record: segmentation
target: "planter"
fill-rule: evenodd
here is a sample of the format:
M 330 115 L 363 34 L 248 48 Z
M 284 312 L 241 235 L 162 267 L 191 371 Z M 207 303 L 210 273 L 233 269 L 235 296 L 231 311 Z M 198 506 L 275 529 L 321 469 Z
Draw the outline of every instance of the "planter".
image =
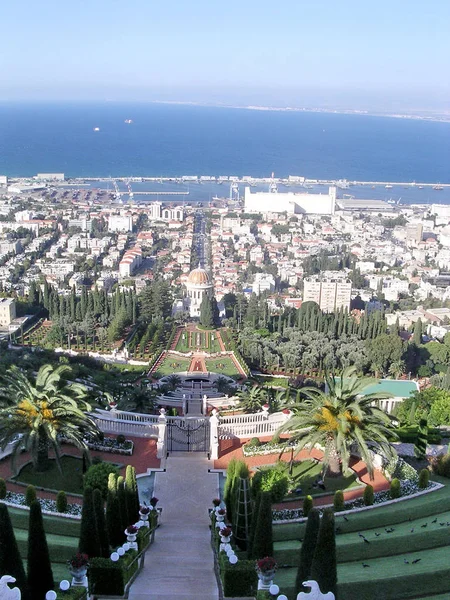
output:
M 87 587 L 87 566 L 77 568 L 73 567 L 69 567 L 69 571 L 72 577 L 72 581 L 71 586 L 82 586 Z
M 269 589 L 270 587 L 273 583 L 273 579 L 275 572 L 274 570 L 270 571 L 261 572 L 263 571 L 257 571 L 259 581 L 258 582 L 258 590 L 262 590 Z
M 146 522 L 147 522 L 149 517 L 149 513 L 145 513 L 139 512 L 140 518 L 141 521 Z
M 225 536 L 227 537 L 221 536 L 221 543 L 224 544 L 230 543 L 231 539 L 231 536 Z
M 127 532 L 127 530 L 124 531 L 126 532 L 124 532 L 127 538 L 127 541 L 130 545 L 130 549 L 137 550 L 138 550 L 137 541 L 136 543 L 137 533 L 133 533 L 133 534 Z

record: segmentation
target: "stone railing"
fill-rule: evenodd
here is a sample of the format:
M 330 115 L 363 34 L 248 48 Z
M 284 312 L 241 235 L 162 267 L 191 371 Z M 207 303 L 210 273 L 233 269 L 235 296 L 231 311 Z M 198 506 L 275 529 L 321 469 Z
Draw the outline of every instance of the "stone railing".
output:
M 248 415 L 242 415 L 222 417 L 219 420 L 218 432 L 219 438 L 228 437 L 243 438 L 263 436 L 271 435 L 277 431 L 279 427 L 289 419 L 290 414 L 276 413 L 269 415 L 266 410 L 260 413 Z
M 146 423 L 137 421 L 114 419 L 96 418 L 96 422 L 101 431 L 105 433 L 120 434 L 128 435 L 136 437 L 155 438 L 157 439 L 159 435 L 159 428 L 157 423 Z

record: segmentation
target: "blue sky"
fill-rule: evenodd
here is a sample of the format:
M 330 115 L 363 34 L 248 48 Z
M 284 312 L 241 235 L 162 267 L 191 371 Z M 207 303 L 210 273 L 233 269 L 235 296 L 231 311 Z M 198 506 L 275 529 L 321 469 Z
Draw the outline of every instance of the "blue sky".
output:
M 372 105 L 418 108 L 450 106 L 450 35 L 450 3 L 446 0 L 278 0 L 190 0 L 18 0 L 2 3 L 0 43 L 0 100 L 27 99 L 171 100 L 261 104 L 330 106 L 356 108 Z

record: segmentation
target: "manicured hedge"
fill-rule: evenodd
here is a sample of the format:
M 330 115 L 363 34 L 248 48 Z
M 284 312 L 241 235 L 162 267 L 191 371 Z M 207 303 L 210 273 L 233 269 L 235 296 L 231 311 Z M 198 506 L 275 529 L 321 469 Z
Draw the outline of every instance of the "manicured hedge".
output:
M 224 597 L 254 597 L 257 591 L 258 577 L 255 568 L 255 562 L 247 560 L 239 560 L 237 564 L 233 565 L 229 562 L 227 555 L 222 551 L 219 556 L 219 567 L 223 588 Z
M 136 560 L 130 568 L 129 566 L 138 555 L 136 551 L 130 550 L 116 562 L 112 562 L 110 558 L 101 558 L 99 557 L 91 559 L 88 574 L 91 595 L 114 595 L 123 596 L 125 587 L 129 580 L 134 574 L 138 568 L 138 560 Z

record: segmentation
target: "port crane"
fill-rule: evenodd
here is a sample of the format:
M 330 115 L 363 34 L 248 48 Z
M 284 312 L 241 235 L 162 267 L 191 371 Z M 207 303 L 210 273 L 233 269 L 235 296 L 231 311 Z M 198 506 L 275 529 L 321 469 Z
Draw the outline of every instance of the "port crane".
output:
M 277 183 L 275 182 L 274 173 L 273 171 L 272 173 L 272 180 L 269 186 L 269 193 L 277 193 L 278 191 Z
M 229 200 L 239 202 L 240 199 L 239 186 L 237 182 L 232 182 L 230 185 L 230 191 Z

